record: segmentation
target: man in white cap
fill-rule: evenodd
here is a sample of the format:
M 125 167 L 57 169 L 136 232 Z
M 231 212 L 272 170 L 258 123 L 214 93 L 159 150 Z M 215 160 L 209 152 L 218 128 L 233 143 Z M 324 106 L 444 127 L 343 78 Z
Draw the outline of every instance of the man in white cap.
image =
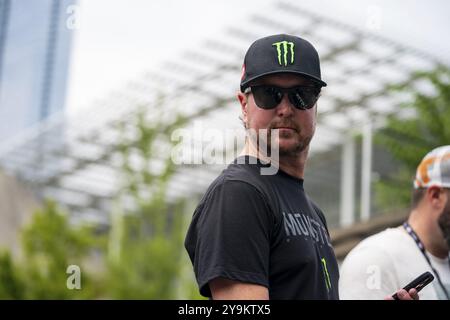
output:
M 408 219 L 403 225 L 396 228 L 390 228 L 366 239 L 356 246 L 347 256 L 340 270 L 341 274 L 339 286 L 341 299 L 379 299 L 391 294 L 399 287 L 403 287 L 422 273 L 428 271 L 434 275 L 434 281 L 419 293 L 421 299 L 438 299 L 449 300 L 450 291 L 450 144 L 433 150 L 424 157 L 417 169 L 412 200 L 412 207 Z

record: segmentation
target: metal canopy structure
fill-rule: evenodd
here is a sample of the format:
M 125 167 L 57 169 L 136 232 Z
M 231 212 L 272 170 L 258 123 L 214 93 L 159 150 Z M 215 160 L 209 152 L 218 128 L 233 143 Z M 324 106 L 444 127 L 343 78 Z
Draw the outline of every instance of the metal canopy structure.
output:
M 344 23 L 307 11 L 296 5 L 294 1 L 274 2 L 270 11 L 253 14 L 240 25 L 227 28 L 224 32 L 183 54 L 175 61 L 168 61 L 159 69 L 147 72 L 140 78 L 76 115 L 71 117 L 58 115 L 31 129 L 15 139 L 0 145 L 0 166 L 7 172 L 32 185 L 41 196 L 50 197 L 67 207 L 73 215 L 82 219 L 92 219 L 101 223 L 108 223 L 111 201 L 118 194 L 121 183 L 119 172 L 120 162 L 117 151 L 121 138 L 117 127 L 121 125 L 131 131 L 130 120 L 143 105 L 148 111 L 164 109 L 170 123 L 170 114 L 181 113 L 192 120 L 186 128 L 191 128 L 201 122 L 203 129 L 232 130 L 243 130 L 238 118 L 239 106 L 234 97 L 238 88 L 243 57 L 248 46 L 256 39 L 269 34 L 282 33 L 297 34 L 311 41 L 319 51 L 323 78 L 329 85 L 324 89 L 318 105 L 318 120 L 317 131 L 311 146 L 311 157 L 344 144 L 349 134 L 364 131 L 368 124 L 373 128 L 378 126 L 387 115 L 399 111 L 398 106 L 406 97 L 388 90 L 390 85 L 400 83 L 415 83 L 412 74 L 415 70 L 427 70 L 443 63 L 433 56 L 370 33 L 361 31 Z M 185 197 L 200 194 L 225 165 L 181 165 L 170 184 L 170 197 Z M 333 176 L 319 171 L 311 173 L 310 180 L 334 179 L 333 183 L 340 187 L 339 171 Z

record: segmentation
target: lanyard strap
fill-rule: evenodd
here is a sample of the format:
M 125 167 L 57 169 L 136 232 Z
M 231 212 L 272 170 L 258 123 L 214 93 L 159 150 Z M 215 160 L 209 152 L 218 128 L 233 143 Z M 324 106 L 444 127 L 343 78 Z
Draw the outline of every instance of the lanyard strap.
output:
M 442 289 L 448 301 L 449 299 L 450 301 L 450 296 L 442 282 L 440 277 L 437 271 L 433 266 L 427 254 L 424 246 L 422 242 L 418 236 L 409 224 L 408 222 L 404 222 L 403 225 L 404 228 L 407 232 L 413 239 L 432 270 L 436 277 L 440 286 Z M 450 256 L 449 258 L 449 268 L 450 266 Z

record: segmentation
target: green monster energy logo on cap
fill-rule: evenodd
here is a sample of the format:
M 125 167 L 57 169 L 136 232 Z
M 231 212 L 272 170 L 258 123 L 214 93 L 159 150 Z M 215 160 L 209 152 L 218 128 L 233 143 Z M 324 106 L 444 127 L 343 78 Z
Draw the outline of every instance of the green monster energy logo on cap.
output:
M 280 42 L 276 42 L 271 45 L 276 46 L 278 62 L 280 66 L 281 65 L 287 66 L 288 62 L 287 55 L 288 57 L 288 47 L 289 45 L 291 58 L 290 60 L 290 64 L 294 63 L 294 42 L 282 41 Z

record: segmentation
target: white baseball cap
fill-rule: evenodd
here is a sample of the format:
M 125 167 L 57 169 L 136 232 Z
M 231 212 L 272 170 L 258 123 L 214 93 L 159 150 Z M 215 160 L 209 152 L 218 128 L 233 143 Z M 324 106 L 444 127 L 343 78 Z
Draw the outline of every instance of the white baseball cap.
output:
M 434 149 L 427 154 L 423 159 L 419 165 L 416 172 L 416 177 L 414 183 L 414 188 L 427 188 L 434 186 L 446 188 L 450 188 L 450 145 L 446 145 Z

